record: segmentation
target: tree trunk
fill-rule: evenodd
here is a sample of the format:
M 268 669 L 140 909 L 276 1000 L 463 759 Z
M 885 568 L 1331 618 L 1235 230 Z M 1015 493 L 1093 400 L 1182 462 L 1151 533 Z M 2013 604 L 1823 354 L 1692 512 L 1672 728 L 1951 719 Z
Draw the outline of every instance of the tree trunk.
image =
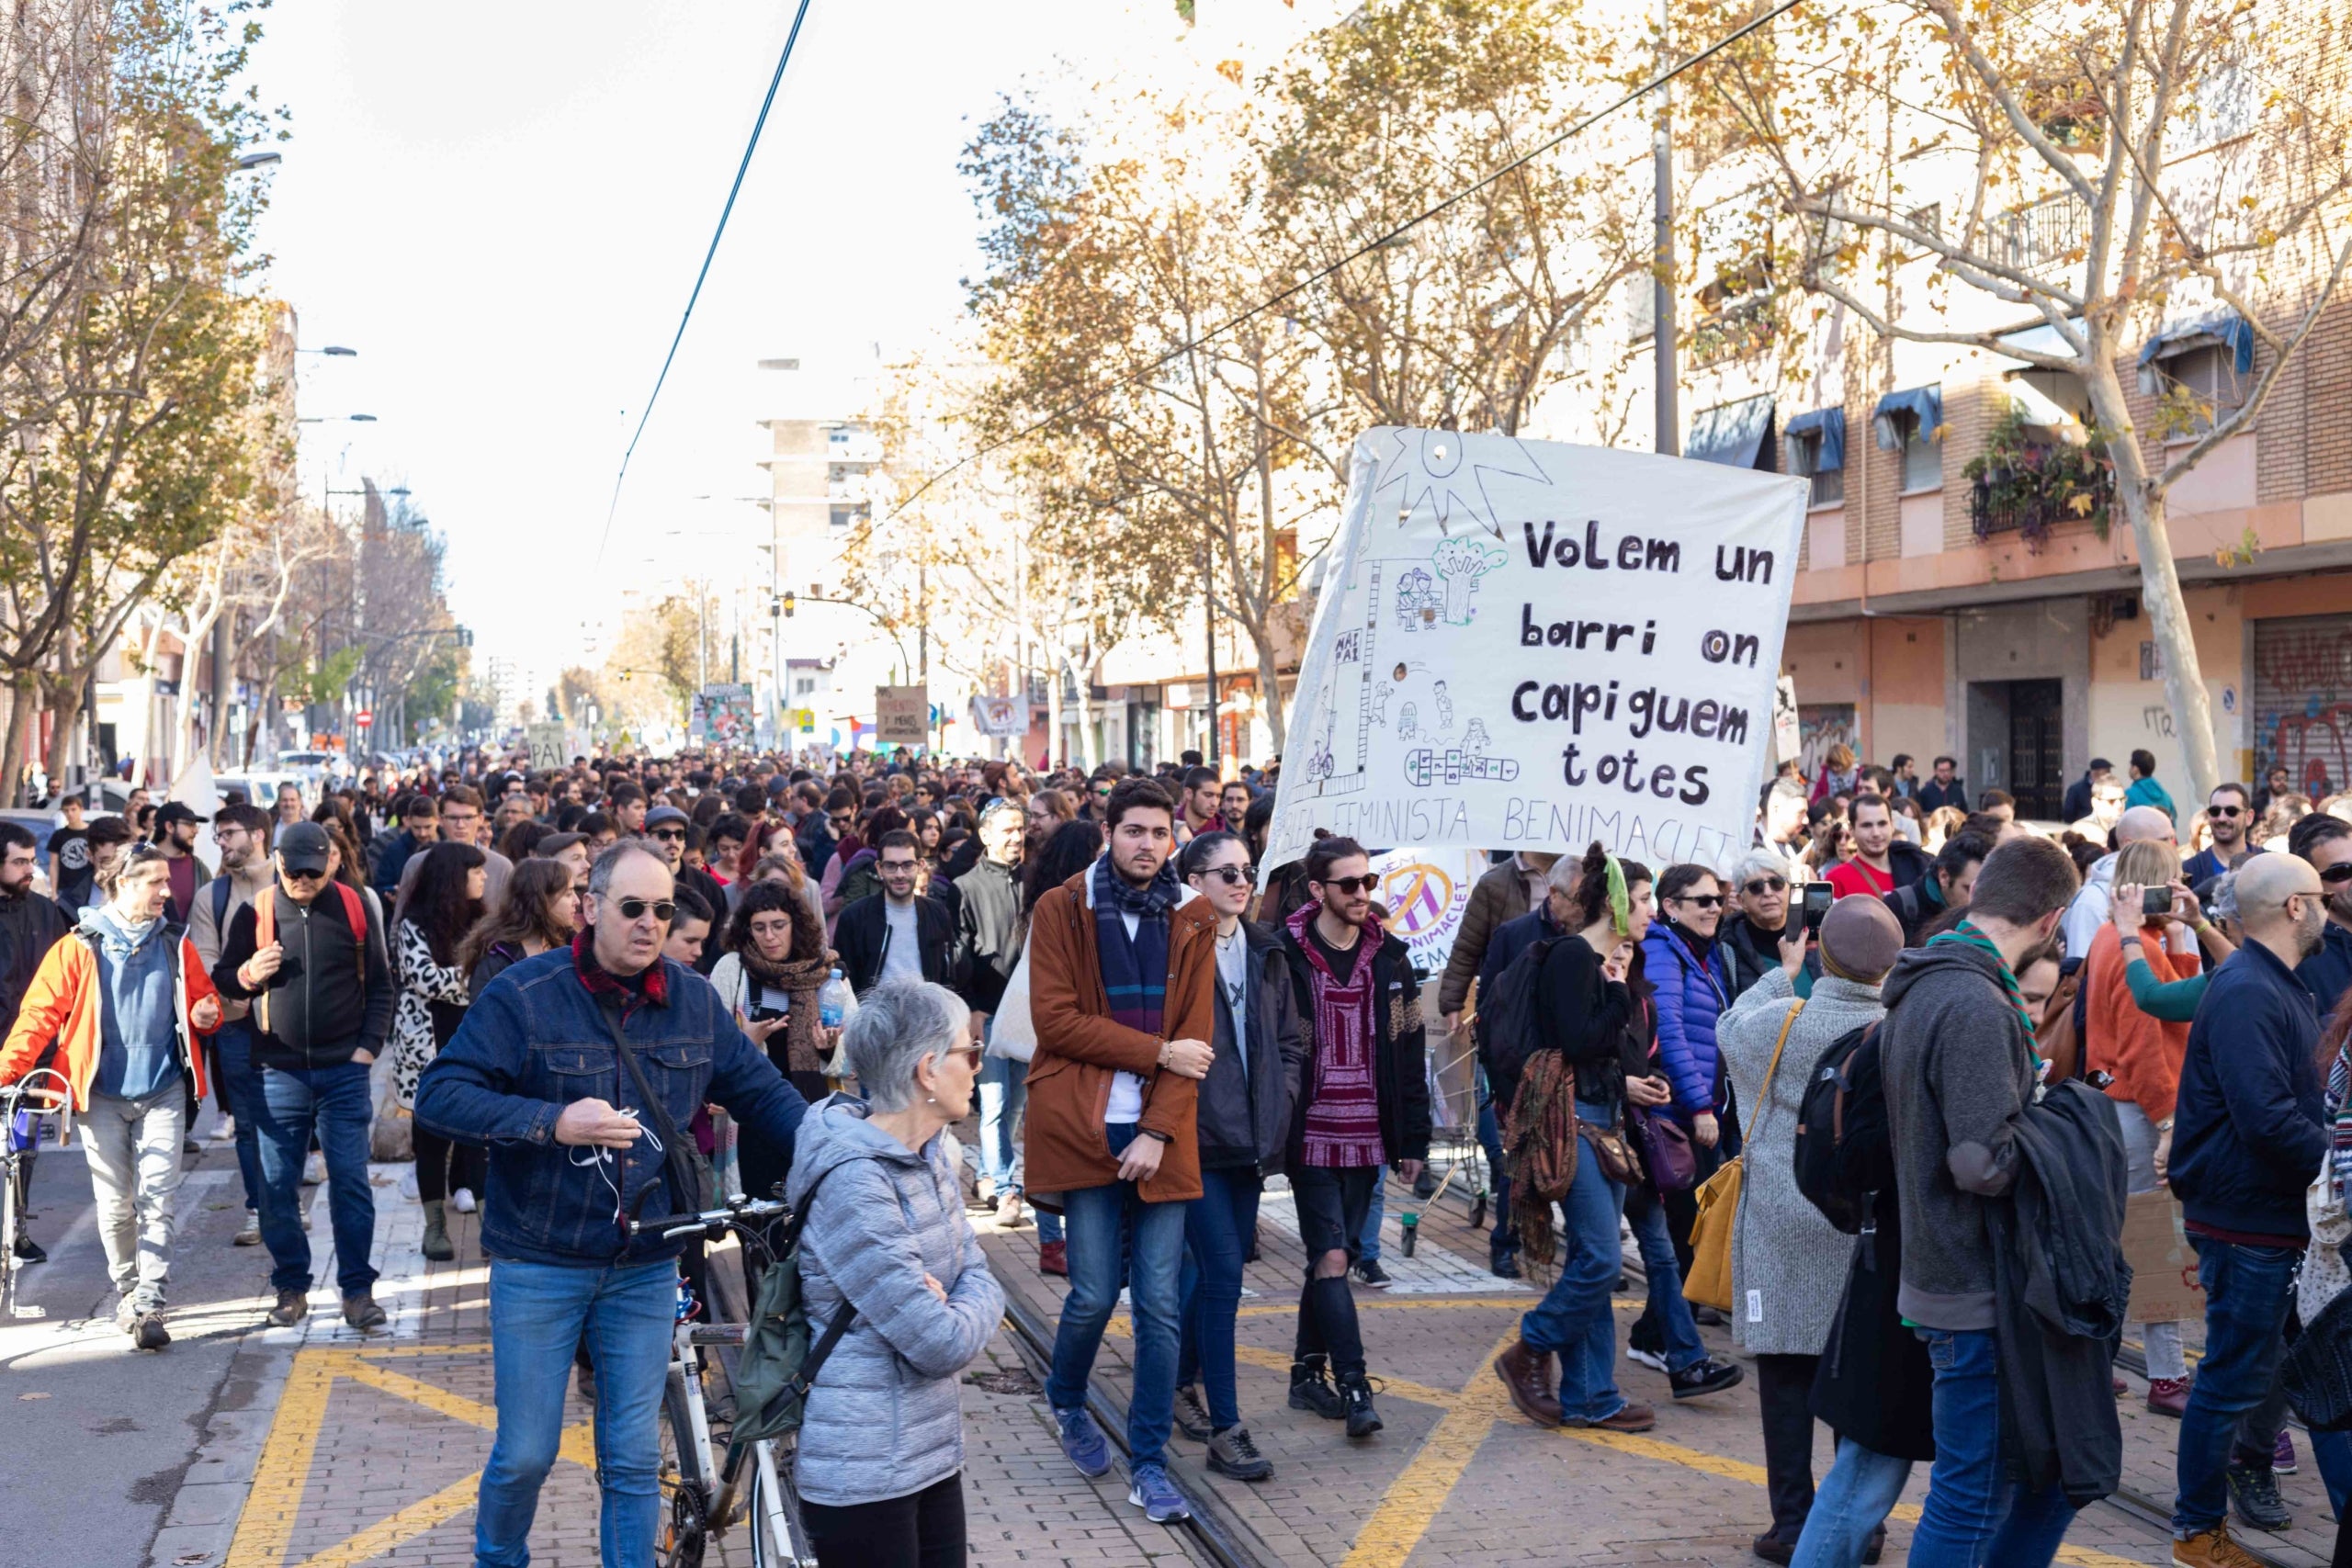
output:
M 1062 701 L 1062 684 L 1061 672 L 1057 668 L 1048 679 L 1048 736 L 1046 755 L 1046 771 L 1050 772 L 1058 762 L 1063 753 Z
M 13 684 L 5 747 L 0 747 L 0 796 L 12 806 L 18 804 L 20 784 L 29 750 L 28 726 L 37 723 L 40 703 L 40 685 L 38 672 L 31 671 L 20 671 Z
M 1076 659 L 1064 652 L 1064 665 L 1073 672 L 1078 705 L 1080 753 L 1084 767 L 1090 774 L 1101 764 L 1100 738 L 1095 728 L 1091 687 L 1091 660 L 1082 669 Z
M 2103 428 L 2120 433 L 2109 439 L 2109 451 L 2116 474 L 2116 492 L 2130 523 L 2140 560 L 2141 596 L 2162 663 L 2167 700 L 2188 771 L 2190 790 L 2200 804 L 2222 780 L 2212 728 L 2210 700 L 2183 596 L 2166 524 L 2166 497 L 2151 491 L 2146 464 L 2125 404 L 2120 383 L 2109 364 L 2104 373 L 2087 378 L 2096 415 Z M 2095 361 L 2105 345 L 2095 338 L 2091 345 Z
M 1278 662 L 1270 633 L 1255 639 L 1258 651 L 1257 664 L 1261 703 L 1266 717 L 1272 753 L 1281 755 L 1286 745 L 1286 719 L 1280 694 Z
M 78 750 L 74 743 L 83 715 L 83 696 L 87 678 L 50 682 L 48 694 L 49 707 L 54 716 L 46 766 L 52 797 L 63 793 L 70 765 Z

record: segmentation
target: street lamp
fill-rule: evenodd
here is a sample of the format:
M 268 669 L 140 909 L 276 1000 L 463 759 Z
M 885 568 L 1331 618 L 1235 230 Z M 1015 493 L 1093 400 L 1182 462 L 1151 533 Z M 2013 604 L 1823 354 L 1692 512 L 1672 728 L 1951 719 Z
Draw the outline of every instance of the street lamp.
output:
M 298 418 L 297 423 L 302 424 L 332 423 L 377 423 L 377 416 L 369 413 L 355 413 L 343 416 L 312 416 Z
M 235 167 L 243 172 L 277 165 L 283 162 L 282 154 L 276 152 L 260 152 L 243 154 L 237 158 Z
M 328 345 L 316 349 L 296 348 L 295 353 L 341 357 L 356 357 L 358 350 L 340 345 Z

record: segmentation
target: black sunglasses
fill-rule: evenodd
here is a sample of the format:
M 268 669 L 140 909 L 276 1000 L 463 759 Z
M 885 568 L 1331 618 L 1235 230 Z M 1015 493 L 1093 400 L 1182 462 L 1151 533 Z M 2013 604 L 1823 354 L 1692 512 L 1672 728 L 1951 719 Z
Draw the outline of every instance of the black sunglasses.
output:
M 1788 885 L 1785 879 L 1778 876 L 1766 876 L 1747 882 L 1743 886 L 1743 891 L 1752 897 L 1760 896 L 1768 892 L 1777 892 L 1784 890 Z
M 285 877 L 290 881 L 308 881 L 324 878 L 327 874 L 323 868 L 314 870 L 288 868 L 284 872 Z
M 683 841 L 686 836 L 684 829 L 676 828 L 655 829 L 650 836 L 658 840 Z
M 1335 878 L 1325 881 L 1321 886 L 1335 889 L 1344 894 L 1369 893 L 1378 886 L 1380 878 L 1371 874 L 1357 876 Z
M 1724 902 L 1724 897 L 1719 894 L 1684 896 L 1679 901 L 1694 905 L 1703 909 L 1720 908 Z
M 1254 882 L 1257 873 L 1255 866 L 1245 863 L 1240 865 L 1227 865 L 1207 868 L 1197 874 L 1216 876 L 1229 886 Z
M 2209 816 L 2234 818 L 2244 813 L 2245 808 L 2239 806 L 2222 806 L 2216 805 L 2208 807 Z
M 650 910 L 660 923 L 668 924 L 673 920 L 676 908 L 674 901 L 667 899 L 650 901 L 635 897 L 616 898 L 605 894 L 606 898 L 626 920 L 632 922 L 640 919 Z
M 2328 884 L 2339 884 L 2352 880 L 2352 862 L 2346 862 L 2320 870 L 2319 874 L 2322 881 Z

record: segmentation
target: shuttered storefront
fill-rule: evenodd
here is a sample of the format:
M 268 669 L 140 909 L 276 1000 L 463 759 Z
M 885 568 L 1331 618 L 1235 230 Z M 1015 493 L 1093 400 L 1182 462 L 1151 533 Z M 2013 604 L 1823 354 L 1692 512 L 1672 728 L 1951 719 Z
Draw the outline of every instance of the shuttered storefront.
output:
M 2352 615 L 2254 621 L 2252 699 L 2257 786 L 2272 766 L 2286 766 L 2295 790 L 2316 800 L 2352 787 Z

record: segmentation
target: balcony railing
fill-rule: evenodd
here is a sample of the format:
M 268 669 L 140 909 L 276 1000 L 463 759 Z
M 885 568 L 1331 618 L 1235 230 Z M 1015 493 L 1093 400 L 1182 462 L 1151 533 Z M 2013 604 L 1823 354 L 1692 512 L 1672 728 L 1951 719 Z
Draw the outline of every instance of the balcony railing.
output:
M 2073 192 L 2062 193 L 1996 216 L 1987 221 L 1984 240 L 1985 254 L 1998 265 L 2039 276 L 2077 262 L 2087 246 L 2092 218 L 2087 205 Z
M 2087 465 L 2081 474 L 2034 484 L 2020 483 L 2018 475 L 2007 470 L 1979 476 L 1973 482 L 1971 496 L 1971 524 L 1975 537 L 1982 542 L 2002 534 L 2018 534 L 2031 550 L 2059 525 L 2084 521 L 2100 526 L 2109 513 L 2114 498 L 2112 474 L 2102 465 Z

